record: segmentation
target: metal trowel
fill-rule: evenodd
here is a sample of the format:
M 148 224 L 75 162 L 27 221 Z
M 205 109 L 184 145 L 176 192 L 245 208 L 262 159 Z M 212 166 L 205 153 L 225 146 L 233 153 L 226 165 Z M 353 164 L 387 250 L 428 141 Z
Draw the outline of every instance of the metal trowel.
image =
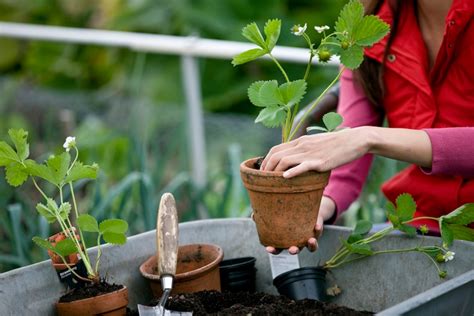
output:
M 157 217 L 156 242 L 157 246 L 157 259 L 158 273 L 160 277 L 163 293 L 157 306 L 151 307 L 142 305 L 138 305 L 139 315 L 144 316 L 169 315 L 178 315 L 189 316 L 193 314 L 189 312 L 181 312 L 166 310 L 165 305 L 173 286 L 174 277 L 176 272 L 178 249 L 178 218 L 175 199 L 171 193 L 165 193 L 161 198 L 160 204 Z

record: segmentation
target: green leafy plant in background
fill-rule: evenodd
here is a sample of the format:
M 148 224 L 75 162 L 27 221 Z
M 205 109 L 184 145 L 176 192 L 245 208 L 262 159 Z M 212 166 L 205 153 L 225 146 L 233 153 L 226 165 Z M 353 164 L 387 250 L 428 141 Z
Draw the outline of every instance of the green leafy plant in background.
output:
M 368 257 L 380 254 L 411 252 L 418 252 L 428 257 L 436 267 L 439 275 L 442 278 L 446 277 L 447 271 L 440 268 L 439 263 L 446 262 L 454 259 L 455 253 L 449 250 L 455 239 L 461 240 L 474 241 L 474 229 L 467 226 L 474 221 L 474 203 L 465 204 L 448 214 L 440 217 L 414 217 L 416 209 L 416 204 L 411 195 L 406 193 L 400 195 L 396 200 L 396 204 L 388 202 L 386 214 L 391 224 L 391 225 L 369 236 L 366 236 L 372 228 L 372 223 L 366 220 L 358 221 L 351 235 L 346 239 L 341 241 L 342 245 L 335 255 L 324 264 L 324 268 L 329 269 L 336 268 L 345 264 Z M 429 220 L 438 222 L 439 229 L 441 236 L 442 244 L 438 245 L 423 245 L 425 239 L 421 238 L 419 244 L 410 248 L 376 250 L 371 244 L 382 239 L 392 232 L 397 230 L 412 237 L 417 234 L 417 229 L 423 236 L 429 232 L 427 225 L 414 226 L 418 220 Z
M 254 82 L 248 89 L 248 95 L 252 104 L 262 108 L 255 122 L 263 124 L 268 127 L 282 127 L 282 142 L 287 142 L 293 139 L 301 124 L 322 98 L 338 80 L 345 68 L 354 69 L 358 68 L 363 60 L 364 47 L 369 47 L 381 40 L 389 31 L 389 25 L 384 22 L 374 15 L 364 16 L 364 7 L 358 0 L 351 0 L 341 11 L 334 28 L 334 32 L 327 34 L 329 26 L 315 26 L 315 31 L 324 35 L 317 47 L 307 33 L 307 24 L 302 25 L 295 25 L 292 29 L 292 34 L 304 38 L 309 48 L 309 59 L 303 79 L 291 80 L 282 66 L 272 53 L 280 36 L 281 28 L 281 20 L 276 19 L 268 20 L 264 27 L 264 37 L 256 23 L 252 23 L 243 28 L 242 35 L 251 42 L 259 47 L 248 50 L 234 57 L 232 61 L 233 66 L 244 64 L 263 56 L 268 56 L 276 65 L 283 75 L 285 81 L 282 85 L 276 80 Z M 307 88 L 307 82 L 313 59 L 316 55 L 321 63 L 328 62 L 332 56 L 339 56 L 342 67 L 334 79 L 307 109 L 299 124 L 293 127 L 293 122 L 298 110 L 299 104 L 305 95 Z M 323 119 L 326 126 L 325 131 L 335 131 L 342 122 L 342 118 L 337 113 L 327 113 Z
M 30 153 L 27 139 L 28 133 L 22 129 L 10 129 L 9 134 L 13 147 L 4 141 L 0 141 L 0 166 L 5 167 L 5 178 L 11 186 L 17 187 L 25 183 L 29 177 L 44 200 L 36 205 L 36 209 L 40 215 L 44 217 L 49 224 L 58 223 L 65 238 L 54 243 L 40 237 L 33 237 L 33 241 L 39 246 L 58 256 L 70 271 L 78 278 L 96 282 L 99 281 L 99 268 L 101 252 L 101 239 L 111 244 L 124 244 L 126 240 L 127 222 L 119 219 L 108 219 L 99 223 L 94 217 L 88 214 L 79 214 L 78 207 L 74 192 L 74 183 L 84 179 L 96 179 L 98 171 L 98 164 L 86 165 L 78 161 L 79 151 L 74 137 L 68 137 L 63 146 L 65 151 L 60 154 L 50 156 L 45 163 L 40 163 L 28 158 Z M 83 232 L 89 232 L 97 234 L 98 255 L 94 266 L 87 252 Z M 71 267 L 66 259 L 69 255 L 78 253 L 84 264 L 88 275 L 86 279 L 77 274 Z M 51 184 L 58 190 L 59 202 L 47 195 L 40 185 L 40 181 Z M 68 189 L 72 204 L 64 199 L 66 187 Z M 71 217 L 76 217 L 77 227 L 73 225 Z M 71 159 L 70 149 L 75 150 L 75 157 Z

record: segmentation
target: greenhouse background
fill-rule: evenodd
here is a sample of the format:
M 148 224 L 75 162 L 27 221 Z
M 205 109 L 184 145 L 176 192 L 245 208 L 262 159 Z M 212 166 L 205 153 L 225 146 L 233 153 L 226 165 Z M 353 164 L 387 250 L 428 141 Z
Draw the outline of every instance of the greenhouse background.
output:
M 101 169 L 98 181 L 78 183 L 82 207 L 98 218 L 114 217 L 126 219 L 130 225 L 130 236 L 155 228 L 157 203 L 163 192 L 173 192 L 177 198 L 181 222 L 202 218 L 247 217 L 251 211 L 246 193 L 240 181 L 239 164 L 243 159 L 263 154 L 279 140 L 280 131 L 254 124 L 256 109 L 248 101 L 246 91 L 252 81 L 280 76 L 274 66 L 268 62 L 262 61 L 235 68 L 230 64 L 230 58 L 214 57 L 221 52 L 209 52 L 208 56 L 195 57 L 184 54 L 169 54 L 96 44 L 79 44 L 68 41 L 33 40 L 2 34 L 8 24 L 0 24 L 0 136 L 5 140 L 9 128 L 21 127 L 29 131 L 32 157 L 42 160 L 62 149 L 60 145 L 67 136 L 76 135 L 82 161 L 97 161 Z M 129 1 L 109 0 L 72 2 L 64 0 L 18 1 L 0 0 L 0 22 L 178 36 L 185 38 L 244 42 L 240 32 L 243 26 L 253 21 L 261 25 L 269 18 L 280 18 L 284 21 L 280 45 L 304 47 L 304 43 L 289 32 L 293 24 L 325 25 L 333 21 L 345 1 L 309 1 L 185 0 L 163 1 L 151 0 Z M 36 197 L 31 184 L 14 191 L 1 176 L 0 181 L 0 272 L 46 259 L 47 255 L 32 245 L 32 236 L 48 237 L 51 229 L 35 209 Z M 377 222 L 385 221 L 383 209 L 385 201 L 379 192 L 380 183 L 392 175 L 399 166 L 392 160 L 376 159 L 369 181 L 361 197 L 344 217 L 340 224 L 351 225 L 355 218 L 368 218 Z M 313 87 L 304 102 L 309 103 L 337 73 L 337 65 L 315 66 L 308 82 Z M 290 76 L 300 76 L 305 70 L 305 63 L 285 61 Z M 201 152 L 191 126 L 195 124 L 202 129 Z M 189 112 L 194 104 L 201 113 Z

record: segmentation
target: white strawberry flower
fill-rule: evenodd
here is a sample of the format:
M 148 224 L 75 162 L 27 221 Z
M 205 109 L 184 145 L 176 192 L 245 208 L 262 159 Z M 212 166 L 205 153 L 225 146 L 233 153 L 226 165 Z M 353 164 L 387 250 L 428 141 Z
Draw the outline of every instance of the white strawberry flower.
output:
M 291 30 L 292 33 L 297 36 L 302 36 L 305 32 L 307 28 L 307 24 L 305 22 L 304 26 L 296 25 L 293 26 Z
M 67 152 L 69 152 L 71 148 L 75 147 L 76 145 L 76 138 L 74 137 L 68 136 L 66 139 L 64 144 L 63 145 L 63 146 Z
M 323 33 L 325 31 L 330 29 L 330 27 L 326 25 L 322 26 L 316 26 L 314 27 L 317 32 L 319 33 Z
M 453 260 L 454 258 L 455 253 L 450 251 L 447 251 L 445 255 L 444 256 L 445 262 L 447 262 Z

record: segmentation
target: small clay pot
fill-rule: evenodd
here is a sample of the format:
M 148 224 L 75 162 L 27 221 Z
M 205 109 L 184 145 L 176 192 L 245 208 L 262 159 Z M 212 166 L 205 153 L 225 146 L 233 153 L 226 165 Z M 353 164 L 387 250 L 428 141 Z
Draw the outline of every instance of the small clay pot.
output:
M 327 184 L 330 172 L 321 173 L 310 171 L 296 177 L 287 179 L 282 176 L 284 172 L 276 172 L 260 171 L 253 167 L 258 158 L 253 158 L 243 162 L 240 166 L 241 177 L 244 185 L 248 192 L 253 212 L 253 216 L 261 244 L 265 246 L 272 246 L 276 248 L 288 248 L 292 246 L 302 247 L 307 245 L 308 238 L 314 237 L 314 229 L 324 188 Z
M 320 267 L 305 267 L 302 268 L 291 270 L 277 276 L 273 281 L 274 286 L 277 287 L 279 293 L 292 299 L 295 300 L 311 299 L 321 301 L 327 301 L 326 292 L 326 270 Z
M 239 292 L 243 291 L 252 293 L 255 292 L 255 288 L 256 270 L 255 266 L 256 258 L 254 257 L 239 257 L 241 258 L 236 258 L 224 260 L 220 263 L 220 273 L 221 285 L 222 291 Z
M 117 291 L 89 298 L 68 302 L 56 303 L 56 309 L 59 316 L 76 316 L 97 315 L 118 316 L 122 316 L 126 315 L 126 308 L 128 304 L 128 289 L 124 286 L 123 288 Z
M 171 294 L 185 293 L 189 293 L 207 290 L 213 290 L 220 291 L 221 289 L 219 270 L 219 264 L 223 258 L 223 250 L 218 246 L 210 244 L 189 244 L 180 246 L 179 245 L 176 271 Z M 157 271 L 157 256 L 153 255 L 141 265 L 139 269 L 142 275 L 149 280 L 154 297 L 158 298 L 161 297 L 162 291 L 160 277 Z

